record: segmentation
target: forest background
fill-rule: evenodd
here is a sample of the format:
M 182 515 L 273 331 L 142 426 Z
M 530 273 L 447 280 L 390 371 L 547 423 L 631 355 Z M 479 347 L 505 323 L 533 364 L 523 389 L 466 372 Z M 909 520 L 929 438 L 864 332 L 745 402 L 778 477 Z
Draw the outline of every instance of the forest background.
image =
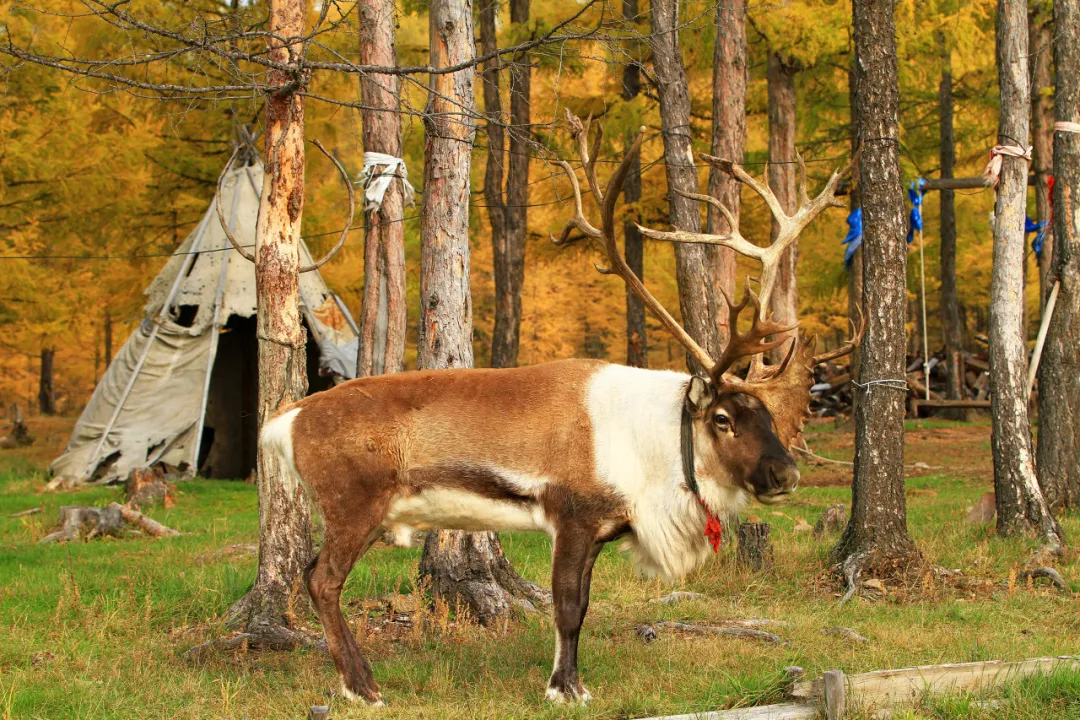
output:
M 189 98 L 170 102 L 115 90 L 38 65 L 8 63 L 0 75 L 0 404 L 35 409 L 41 351 L 55 349 L 55 385 L 60 412 L 79 411 L 113 355 L 142 317 L 142 290 L 206 211 L 239 123 L 259 125 L 263 105 L 257 96 L 205 103 Z M 647 80 L 634 100 L 622 100 L 622 67 L 637 57 L 648 71 L 649 60 L 617 7 L 594 1 L 574 24 L 578 29 L 603 27 L 594 38 L 541 47 L 531 52 L 533 139 L 520 365 L 573 356 L 625 361 L 625 295 L 621 280 L 592 270 L 599 254 L 584 243 L 556 249 L 549 240 L 571 213 L 567 188 L 552 160 L 573 155 L 558 124 L 565 108 L 599 117 L 605 128 L 604 158 L 620 158 L 627 131 L 644 124 L 641 201 L 620 211 L 654 228 L 666 228 L 668 208 L 658 101 Z M 996 136 L 998 107 L 994 46 L 994 1 L 900 0 L 896 11 L 900 61 L 902 165 L 906 180 L 938 176 L 939 85 L 944 61 L 952 68 L 958 177 L 979 175 Z M 847 1 L 796 0 L 750 3 L 746 167 L 761 175 L 768 152 L 766 57 L 770 48 L 797 65 L 797 145 L 806 159 L 812 183 L 820 183 L 850 155 L 851 115 L 848 80 L 852 57 L 851 8 Z M 846 210 L 830 210 L 800 237 L 798 279 L 803 326 L 830 341 L 847 331 L 847 272 L 843 263 Z M 8 1 L 0 2 L 0 40 L 32 37 L 36 48 L 77 57 L 104 56 L 127 40 L 85 13 L 81 3 L 55 0 L 39 5 L 54 14 L 42 14 Z M 993 191 L 957 191 L 958 289 L 968 334 L 987 332 L 991 266 Z M 323 72 L 313 78 L 307 109 L 307 137 L 323 141 L 356 177 L 362 167 L 362 141 L 357 80 Z M 491 234 L 483 194 L 486 140 L 481 119 L 473 151 L 470 238 L 476 364 L 488 365 L 495 308 Z M 405 367 L 415 367 L 419 282 L 419 197 L 423 164 L 425 76 L 412 76 L 402 84 L 404 156 L 418 200 L 404 215 L 410 326 Z M 688 2 L 681 5 L 681 39 L 692 101 L 691 135 L 695 151 L 709 151 L 715 2 Z M 329 160 L 309 152 L 303 234 L 316 257 L 334 243 L 347 209 L 345 194 Z M 363 280 L 362 231 L 357 225 L 344 249 L 321 272 L 357 317 Z M 501 47 L 539 36 L 583 8 L 579 3 L 535 0 L 529 23 L 511 24 L 507 7 L 499 7 Z M 941 347 L 937 204 L 933 193 L 924 202 L 928 326 L 931 350 Z M 398 3 L 397 45 L 400 65 L 426 64 L 428 16 L 423 2 Z M 147 2 L 139 10 L 175 24 L 188 17 L 265 12 L 257 3 Z M 678 309 L 672 247 L 650 241 L 645 248 L 645 281 L 666 307 Z M 328 8 L 342 21 L 320 39 L 330 50 L 356 61 L 357 43 L 350 3 Z M 649 366 L 683 368 L 683 352 L 649 317 Z M 742 233 L 752 241 L 768 242 L 769 213 L 753 194 L 744 192 Z M 1026 296 L 1030 327 L 1038 318 L 1038 267 L 1029 247 Z M 918 262 L 908 262 L 909 338 L 916 341 Z M 647 32 L 648 8 L 641 6 L 637 32 Z M 215 68 L 190 68 L 210 80 Z M 701 166 L 698 185 L 706 187 L 708 170 Z

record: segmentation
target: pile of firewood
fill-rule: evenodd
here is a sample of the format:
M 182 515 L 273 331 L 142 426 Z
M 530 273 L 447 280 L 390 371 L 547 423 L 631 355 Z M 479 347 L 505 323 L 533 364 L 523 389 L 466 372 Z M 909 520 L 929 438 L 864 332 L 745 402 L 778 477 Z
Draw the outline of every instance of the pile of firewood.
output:
M 988 356 L 984 353 L 960 353 L 958 358 L 963 380 L 960 385 L 961 399 L 948 399 L 949 372 L 944 350 L 932 356 L 926 365 L 921 356 L 909 357 L 906 372 L 908 414 L 913 417 L 950 408 L 989 408 L 990 377 Z M 849 366 L 825 364 L 817 369 L 812 389 L 811 410 L 816 417 L 832 417 L 850 414 L 854 388 Z

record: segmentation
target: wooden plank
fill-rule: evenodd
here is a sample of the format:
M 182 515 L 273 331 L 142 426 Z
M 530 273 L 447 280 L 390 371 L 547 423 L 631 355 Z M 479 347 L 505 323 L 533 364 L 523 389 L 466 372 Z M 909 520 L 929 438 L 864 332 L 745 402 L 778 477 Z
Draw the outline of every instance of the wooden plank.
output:
M 840 669 L 824 672 L 823 679 L 823 686 L 826 720 L 843 720 L 846 708 L 846 698 L 845 675 Z
M 916 667 L 879 671 L 847 676 L 847 689 L 852 702 L 864 705 L 882 706 L 891 704 L 912 703 L 927 693 L 942 693 L 993 689 L 1013 681 L 1036 674 L 1047 674 L 1058 668 L 1080 669 L 1080 659 L 1070 656 L 1052 658 L 1040 658 L 1016 662 L 991 661 Z M 818 702 L 824 695 L 824 679 L 818 678 L 811 681 L 797 683 L 792 690 L 793 698 Z
M 797 704 L 782 704 L 729 710 L 647 718 L 642 720 L 816 720 L 818 716 L 817 708 L 811 705 Z

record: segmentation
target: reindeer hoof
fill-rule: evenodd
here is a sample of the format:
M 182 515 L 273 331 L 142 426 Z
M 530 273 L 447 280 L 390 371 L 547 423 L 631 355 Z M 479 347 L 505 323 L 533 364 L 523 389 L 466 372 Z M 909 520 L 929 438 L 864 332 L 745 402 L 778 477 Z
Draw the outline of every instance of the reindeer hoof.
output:
M 354 692 L 348 688 L 344 681 L 341 682 L 341 694 L 344 699 L 351 703 L 362 703 L 370 707 L 385 707 L 385 703 L 382 698 L 380 693 L 376 691 L 371 693 L 370 696 L 366 694 L 361 694 Z
M 551 686 L 547 687 L 545 699 L 554 704 L 578 704 L 584 706 L 591 700 L 591 696 L 585 688 L 579 685 L 578 689 L 573 690 Z

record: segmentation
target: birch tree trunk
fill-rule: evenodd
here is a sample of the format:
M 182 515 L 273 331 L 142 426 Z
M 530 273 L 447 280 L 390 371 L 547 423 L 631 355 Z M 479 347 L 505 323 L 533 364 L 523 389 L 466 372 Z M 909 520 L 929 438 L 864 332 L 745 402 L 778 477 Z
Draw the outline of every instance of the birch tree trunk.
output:
M 748 71 L 746 29 L 747 8 L 745 0 L 734 0 L 717 4 L 715 21 L 716 29 L 713 66 L 713 105 L 711 155 L 740 163 L 744 162 L 746 135 L 746 94 Z M 736 253 L 728 247 L 715 247 L 713 268 L 714 298 L 720 299 L 722 292 L 734 301 L 736 297 Z M 737 225 L 741 210 L 741 184 L 715 167 L 710 167 L 708 194 L 719 199 L 730 211 Z M 707 233 L 720 234 L 728 231 L 728 223 L 719 211 L 710 204 L 707 219 Z M 720 305 L 716 316 L 718 344 L 725 347 L 730 338 L 729 315 Z
M 952 400 L 962 399 L 962 389 L 964 380 L 961 376 L 960 354 L 964 349 L 964 330 L 961 319 L 957 287 L 956 261 L 957 243 L 955 204 L 955 194 L 953 190 L 940 190 L 939 195 L 940 221 L 940 241 L 941 309 L 949 377 L 946 397 Z M 939 88 L 940 122 L 940 178 L 954 178 L 955 154 L 953 82 L 951 70 L 951 53 L 943 32 L 938 38 L 941 54 L 941 76 Z M 968 418 L 968 411 L 957 408 L 944 411 L 953 419 L 963 420 Z
M 648 352 L 645 308 L 641 299 L 626 287 L 627 341 L 627 366 L 648 368 Z M 639 213 L 631 209 L 624 211 L 625 216 L 623 224 L 626 262 L 634 274 L 644 281 L 643 237 L 634 222 L 641 219 Z M 641 201 L 640 154 L 636 154 L 623 185 L 624 201 L 627 206 Z M 623 70 L 622 99 L 630 102 L 640 94 L 641 84 L 640 69 L 636 61 L 627 64 Z M 622 0 L 623 21 L 630 24 L 635 22 L 638 12 L 638 0 Z M 631 145 L 636 134 L 629 130 L 624 141 L 626 148 Z
M 1060 531 L 1044 500 L 1036 478 L 1033 447 L 1025 390 L 1027 369 L 1025 341 L 1022 335 L 1024 231 L 1026 210 L 1027 160 L 1004 156 L 996 199 L 993 231 L 994 237 L 990 330 L 990 364 L 992 399 L 992 446 L 998 534 L 1005 536 L 1027 531 L 1040 532 L 1050 546 L 1061 546 Z M 1027 5 L 1020 0 L 998 0 L 997 59 L 1000 93 L 999 143 L 1006 145 L 1028 145 L 1030 100 L 1029 95 Z
M 1080 505 L 1080 398 L 1080 133 L 1057 131 L 1054 136 L 1054 222 L 1055 238 L 1054 263 L 1047 282 L 1061 282 L 1054 314 L 1050 324 L 1039 370 L 1039 408 L 1040 425 L 1038 451 L 1038 466 L 1041 484 L 1052 509 L 1067 508 L 1075 511 Z M 1080 123 L 1080 39 L 1075 32 L 1055 33 L 1054 47 L 1057 82 L 1055 97 L 1055 115 L 1058 122 Z M 1059 28 L 1080 28 L 1080 0 L 1057 0 L 1054 4 L 1054 27 Z
M 1049 8 L 1037 1 L 1029 14 L 1030 27 L 1029 32 L 1033 85 L 1031 93 L 1032 124 L 1033 168 L 1035 178 L 1036 222 L 1051 222 L 1050 190 L 1048 181 L 1053 169 L 1053 123 L 1050 98 L 1044 93 L 1050 92 L 1052 83 L 1050 62 L 1053 51 Z M 1038 260 L 1040 285 L 1040 317 L 1052 284 L 1047 282 L 1053 255 L 1053 227 L 1048 225 Z
M 473 69 L 467 68 L 457 72 L 430 75 L 430 94 L 424 116 L 426 135 L 421 234 L 421 304 L 418 357 L 420 369 L 467 368 L 473 365 L 469 240 L 470 158 L 475 129 L 471 115 L 474 105 Z M 464 609 L 484 624 L 506 615 L 516 606 L 532 606 L 525 597 L 536 588 L 517 577 L 503 554 L 495 533 L 429 532 L 419 567 L 420 582 L 450 607 Z M 471 1 L 433 0 L 430 5 L 430 57 L 433 67 L 446 67 L 470 61 L 475 57 Z
M 55 349 L 48 347 L 42 347 L 40 355 L 39 390 L 38 394 L 39 412 L 43 415 L 55 415 L 57 411 L 54 382 L 54 367 Z
M 299 88 L 291 84 L 300 71 L 273 70 L 268 71 L 268 84 L 286 88 L 265 97 L 265 176 L 256 231 L 255 255 L 258 352 L 258 408 L 259 430 L 284 406 L 303 398 L 307 391 L 305 335 L 299 308 L 299 251 L 305 180 L 304 101 Z M 257 576 L 253 587 L 229 612 L 230 623 L 246 625 L 252 644 L 291 650 L 301 635 L 288 631 L 293 608 L 306 602 L 301 575 L 312 554 L 309 501 L 302 485 L 277 459 L 275 454 L 259 448 L 257 455 L 260 534 Z M 305 8 L 303 0 L 269 0 L 270 59 L 278 63 L 296 65 L 304 50 L 298 39 L 305 32 Z
M 863 309 L 867 324 L 857 381 L 864 385 L 855 410 L 856 440 L 851 518 L 832 555 L 853 578 L 861 567 L 885 564 L 892 569 L 920 556 L 907 532 L 904 475 L 904 400 L 907 392 L 873 382 L 905 379 L 906 233 L 899 161 L 898 122 L 899 97 L 894 4 L 888 0 L 853 0 L 853 15 L 859 131 L 862 143 L 859 177 L 864 224 L 863 257 Z
M 795 140 L 796 126 L 796 102 L 794 81 L 798 66 L 771 49 L 768 53 L 767 82 L 769 133 L 768 143 L 769 153 L 768 181 L 782 208 L 790 214 L 797 207 L 796 192 Z M 779 270 L 771 304 L 776 321 L 786 325 L 798 321 L 798 299 L 797 278 L 798 244 L 796 239 L 780 258 Z M 772 351 L 773 362 L 781 362 L 787 346 L 780 346 Z M 779 224 L 773 218 L 770 242 L 775 242 L 779 233 Z
M 357 369 L 357 377 L 403 371 L 407 317 L 404 243 L 404 183 L 399 179 L 390 183 L 379 210 L 365 210 L 364 288 Z M 397 75 L 363 74 L 360 79 L 361 109 L 364 150 L 400 158 L 402 154 L 399 80 Z M 362 65 L 397 66 L 394 8 L 392 0 L 359 0 L 357 7 L 359 26 L 359 58 Z
M 690 132 L 690 103 L 688 83 L 678 39 L 678 2 L 674 0 L 654 0 L 651 6 L 651 45 L 657 91 L 659 96 L 671 225 L 679 229 L 692 232 L 700 232 L 701 222 L 698 203 L 679 194 L 699 192 Z M 711 357 L 719 357 L 716 326 L 717 308 L 712 273 L 715 263 L 712 248 L 695 244 L 676 243 L 674 248 L 682 325 L 691 336 Z M 692 373 L 704 371 L 687 353 L 687 364 Z

